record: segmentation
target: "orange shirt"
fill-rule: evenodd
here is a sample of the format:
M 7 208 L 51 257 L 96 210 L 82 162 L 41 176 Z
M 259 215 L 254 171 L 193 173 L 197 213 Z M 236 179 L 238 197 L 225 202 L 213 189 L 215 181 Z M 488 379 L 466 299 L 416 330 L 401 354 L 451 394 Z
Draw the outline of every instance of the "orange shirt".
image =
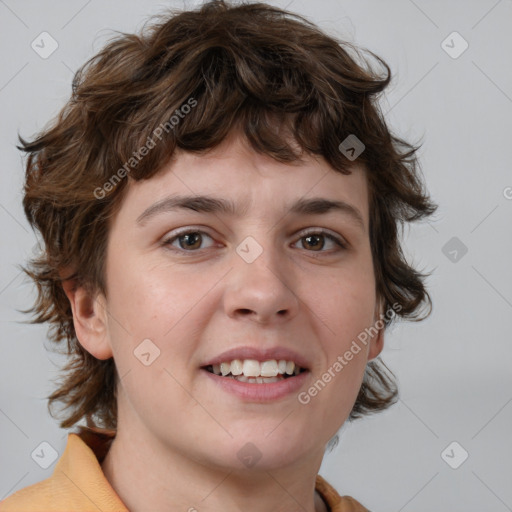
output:
M 57 463 L 52 476 L 42 481 L 19 490 L 0 502 L 0 512 L 113 512 L 129 512 L 104 475 L 100 465 L 108 450 L 110 443 L 116 432 L 82 427 L 79 433 L 69 433 L 65 451 Z M 368 510 L 351 497 L 342 497 L 318 474 L 316 480 L 316 489 L 328 506 L 330 512 L 368 512 Z

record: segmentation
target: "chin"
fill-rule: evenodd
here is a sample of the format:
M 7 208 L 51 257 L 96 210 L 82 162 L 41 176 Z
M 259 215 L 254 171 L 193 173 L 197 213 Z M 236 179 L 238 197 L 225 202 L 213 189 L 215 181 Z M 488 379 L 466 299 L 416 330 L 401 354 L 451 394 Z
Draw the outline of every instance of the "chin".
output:
M 229 458 L 224 460 L 226 464 L 238 470 L 246 468 L 250 470 L 274 470 L 292 464 L 306 455 L 308 449 L 304 437 L 300 437 L 296 431 L 289 435 L 284 429 L 281 433 L 274 422 L 271 428 L 262 428 L 261 423 L 250 431 L 246 430 L 244 434 L 235 435 L 235 432 L 231 431 L 233 438 L 224 443 L 226 453 L 230 454 Z

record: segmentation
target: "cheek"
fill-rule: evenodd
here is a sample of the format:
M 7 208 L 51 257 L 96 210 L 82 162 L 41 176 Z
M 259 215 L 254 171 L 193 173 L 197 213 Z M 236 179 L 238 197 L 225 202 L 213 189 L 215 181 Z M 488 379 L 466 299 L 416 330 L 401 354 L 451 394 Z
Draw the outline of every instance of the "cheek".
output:
M 324 409 L 318 408 L 319 415 L 326 415 L 325 420 L 335 417 L 338 419 L 349 413 L 357 396 L 365 371 L 369 346 L 369 338 L 365 334 L 365 330 L 373 326 L 376 302 L 375 285 L 372 266 L 368 265 L 357 269 L 353 268 L 340 271 L 336 276 L 318 281 L 315 296 L 310 297 L 310 306 L 317 320 L 318 336 L 321 341 L 323 350 L 322 367 L 316 370 L 314 388 L 310 388 L 303 400 L 320 398 L 319 402 L 326 402 L 334 406 Z
M 317 310 L 322 313 L 317 316 L 323 320 L 318 325 L 322 335 L 322 348 L 323 354 L 321 367 L 315 369 L 311 385 L 297 398 L 324 425 L 339 425 L 346 420 L 356 400 L 365 373 L 369 343 L 361 342 L 361 334 L 373 324 L 375 300 L 372 284 L 366 287 L 358 287 L 351 290 L 341 287 L 318 303 Z
M 111 274 L 109 304 L 109 335 L 120 376 L 129 374 L 132 380 L 137 379 L 140 383 L 140 389 L 127 389 L 127 393 L 136 395 L 144 389 L 167 389 L 175 383 L 165 369 L 175 376 L 181 382 L 186 382 L 190 377 L 190 368 L 195 362 L 198 341 L 201 337 L 200 333 L 212 312 L 206 309 L 209 297 L 208 292 L 222 276 L 210 276 L 187 272 L 177 272 L 176 267 L 168 264 L 162 264 L 143 267 L 144 262 L 140 261 L 136 265 L 126 261 L 122 267 L 111 268 Z M 144 358 L 154 361 L 148 367 L 144 366 Z
M 176 272 L 176 268 L 171 265 L 160 265 L 156 267 L 150 267 L 143 261 L 124 261 L 122 266 L 111 266 L 109 276 L 109 307 L 113 317 L 130 333 L 135 337 L 146 337 L 165 338 L 167 334 L 187 313 L 200 299 L 204 292 L 205 285 L 201 285 L 202 280 L 185 273 Z
M 324 321 L 325 326 L 332 344 L 341 349 L 361 332 L 372 324 L 375 313 L 376 301 L 375 282 L 372 268 L 364 268 L 359 271 L 355 269 L 346 269 L 332 276 L 327 276 L 320 282 L 316 279 L 315 297 L 311 297 L 310 302 L 313 312 Z
M 163 266 L 141 270 L 142 266 L 125 262 L 122 267 L 110 268 L 109 321 L 109 334 L 124 397 L 138 410 L 149 416 L 154 412 L 151 407 L 156 399 L 162 409 L 160 413 L 169 417 L 178 403 L 180 410 L 193 406 L 178 382 L 190 388 L 187 362 L 191 361 L 195 350 L 193 329 L 197 327 L 193 322 L 202 311 L 199 302 L 206 290 L 212 286 L 208 279 L 201 288 L 189 274 L 177 273 L 175 269 Z M 174 400 L 168 399 L 171 394 Z

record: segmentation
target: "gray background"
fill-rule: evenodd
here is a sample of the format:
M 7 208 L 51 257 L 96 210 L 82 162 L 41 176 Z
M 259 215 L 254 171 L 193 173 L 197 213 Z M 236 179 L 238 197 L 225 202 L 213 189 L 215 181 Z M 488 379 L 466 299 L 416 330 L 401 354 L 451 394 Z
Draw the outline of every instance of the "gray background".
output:
M 331 33 L 374 51 L 390 64 L 395 77 L 381 103 L 395 132 L 411 141 L 424 141 L 420 154 L 427 186 L 440 206 L 436 218 L 405 230 L 406 254 L 419 269 L 435 271 L 427 282 L 434 304 L 433 315 L 423 323 L 400 323 L 388 332 L 382 358 L 398 377 L 402 399 L 390 410 L 343 427 L 339 445 L 325 457 L 320 473 L 342 494 L 353 495 L 374 511 L 512 511 L 512 371 L 511 319 L 512 315 L 511 227 L 512 209 L 512 71 L 512 2 L 508 0 L 448 1 L 406 0 L 335 0 L 269 2 L 305 15 Z M 1 347 L 0 370 L 0 498 L 51 475 L 55 464 L 43 470 L 30 455 L 45 440 L 61 455 L 68 436 L 47 413 L 45 396 L 51 392 L 62 358 L 47 351 L 46 327 L 20 323 L 29 317 L 17 312 L 32 305 L 33 287 L 16 266 L 30 255 L 37 240 L 24 218 L 21 206 L 23 170 L 20 154 L 15 147 L 18 131 L 26 138 L 42 128 L 60 109 L 70 94 L 72 73 L 107 41 L 112 29 L 131 32 L 140 29 L 147 16 L 170 6 L 183 7 L 183 2 L 74 0 L 58 1 L 0 0 L 0 61 L 1 152 L 0 223 L 1 228 L 0 303 Z M 60 46 L 51 56 L 44 60 L 30 46 L 42 31 L 48 31 Z M 463 41 L 456 36 L 442 42 L 456 30 L 470 46 L 457 58 L 450 57 L 461 50 Z M 464 449 L 470 455 L 456 470 L 449 466 L 461 463 Z M 455 440 L 459 445 L 444 451 Z

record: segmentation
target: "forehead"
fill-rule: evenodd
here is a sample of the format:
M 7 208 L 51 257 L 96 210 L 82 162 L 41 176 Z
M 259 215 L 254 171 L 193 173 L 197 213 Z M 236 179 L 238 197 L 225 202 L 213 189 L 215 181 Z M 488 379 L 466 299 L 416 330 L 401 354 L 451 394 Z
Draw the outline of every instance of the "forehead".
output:
M 297 213 L 308 213 L 308 199 L 322 199 L 355 208 L 364 225 L 368 227 L 368 190 L 366 168 L 353 162 L 350 174 L 343 174 L 335 170 L 322 158 L 305 154 L 299 162 L 282 163 L 265 154 L 258 153 L 247 144 L 242 137 L 235 135 L 228 138 L 212 150 L 201 154 L 177 150 L 170 161 L 152 178 L 138 182 L 130 181 L 120 214 L 129 217 L 134 222 L 145 222 L 145 214 L 151 206 L 155 207 L 170 197 L 206 196 L 225 199 L 222 205 L 201 205 L 214 211 L 235 216 L 267 216 L 273 212 L 280 215 L 292 209 Z

